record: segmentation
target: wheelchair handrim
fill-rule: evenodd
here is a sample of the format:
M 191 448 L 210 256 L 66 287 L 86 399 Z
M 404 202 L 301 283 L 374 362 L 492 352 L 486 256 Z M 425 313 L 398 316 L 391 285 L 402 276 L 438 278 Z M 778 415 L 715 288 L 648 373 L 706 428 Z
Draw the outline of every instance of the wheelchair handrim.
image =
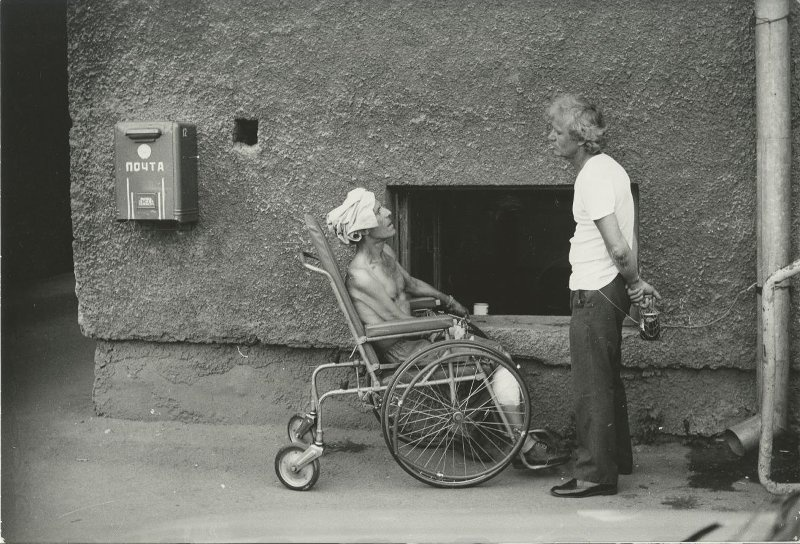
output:
M 480 356 L 481 360 L 467 364 L 478 368 L 491 362 L 495 367 L 502 366 L 512 373 L 520 389 L 523 401 L 523 431 L 527 426 L 530 418 L 528 393 L 516 370 L 505 357 L 481 345 L 467 342 L 449 341 L 424 349 L 400 367 L 387 390 L 384 402 L 382 419 L 386 443 L 398 463 L 406 472 L 430 485 L 445 487 L 465 487 L 485 482 L 503 470 L 522 446 L 524 438 L 510 435 L 507 445 L 502 449 L 494 445 L 498 452 L 505 452 L 492 460 L 494 464 L 488 464 L 482 460 L 470 460 L 476 467 L 479 462 L 484 468 L 465 475 L 446 474 L 442 471 L 428 468 L 426 463 L 411 463 L 400 450 L 401 432 L 398 428 L 401 420 L 399 411 L 390 423 L 390 400 L 399 388 L 405 389 L 400 399 L 405 402 L 413 391 L 417 390 L 419 382 L 431 374 L 436 367 L 445 364 L 452 364 L 451 360 L 468 356 Z M 449 352 L 426 364 L 407 385 L 398 383 L 402 375 L 420 359 L 434 350 L 446 350 L 459 347 L 470 348 L 467 352 Z M 467 473 L 466 450 L 462 442 L 473 440 L 470 436 L 462 434 L 461 439 L 464 469 Z M 450 437 L 445 430 L 446 436 L 450 441 L 443 450 L 446 454 L 456 439 L 456 432 Z M 474 377 L 450 379 L 453 384 L 457 381 L 468 382 L 476 382 Z M 483 387 L 487 387 L 489 380 L 488 375 L 483 378 Z M 487 421 L 473 425 L 478 428 Z M 454 463 L 457 455 L 453 452 Z M 486 390 L 491 394 L 491 386 Z M 469 453 L 476 453 L 476 449 Z

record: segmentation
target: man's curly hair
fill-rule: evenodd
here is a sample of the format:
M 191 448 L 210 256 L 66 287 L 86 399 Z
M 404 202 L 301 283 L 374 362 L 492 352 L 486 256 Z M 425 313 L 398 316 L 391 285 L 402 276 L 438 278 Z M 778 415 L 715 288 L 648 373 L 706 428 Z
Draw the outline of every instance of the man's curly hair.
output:
M 605 135 L 607 128 L 602 111 L 595 105 L 580 95 L 562 94 L 555 98 L 548 109 L 547 113 L 550 121 L 558 117 L 564 119 L 570 136 L 574 141 L 584 141 L 583 146 L 586 152 L 592 155 L 598 154 L 605 148 L 606 142 Z

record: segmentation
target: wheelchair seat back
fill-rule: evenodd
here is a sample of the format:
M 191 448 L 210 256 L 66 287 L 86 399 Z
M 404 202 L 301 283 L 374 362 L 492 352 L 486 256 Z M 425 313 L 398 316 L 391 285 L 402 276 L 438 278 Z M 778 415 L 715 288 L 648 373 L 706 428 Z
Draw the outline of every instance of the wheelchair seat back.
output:
M 309 214 L 304 214 L 305 224 L 311 238 L 312 243 L 316 251 L 323 270 L 328 274 L 332 288 L 339 304 L 340 309 L 344 315 L 350 331 L 362 354 L 368 364 L 376 369 L 379 365 L 379 359 L 373 347 L 369 343 L 365 343 L 362 339 L 366 337 L 364 326 L 356 311 L 327 238 L 324 231 L 315 217 Z

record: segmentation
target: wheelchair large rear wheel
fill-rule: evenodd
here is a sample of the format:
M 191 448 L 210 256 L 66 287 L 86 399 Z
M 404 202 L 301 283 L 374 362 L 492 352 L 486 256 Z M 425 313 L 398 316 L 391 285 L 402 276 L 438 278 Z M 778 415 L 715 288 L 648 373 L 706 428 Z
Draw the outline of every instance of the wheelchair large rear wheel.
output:
M 501 352 L 478 342 L 467 340 L 450 340 L 433 344 L 420 351 L 398 368 L 385 393 L 382 409 L 382 424 L 385 441 L 395 459 L 405 471 L 422 482 L 437 487 L 466 487 L 480 484 L 499 474 L 511 461 L 523 445 L 530 420 L 529 395 L 513 361 Z M 500 399 L 508 399 L 510 395 L 520 400 L 518 404 L 501 403 Z

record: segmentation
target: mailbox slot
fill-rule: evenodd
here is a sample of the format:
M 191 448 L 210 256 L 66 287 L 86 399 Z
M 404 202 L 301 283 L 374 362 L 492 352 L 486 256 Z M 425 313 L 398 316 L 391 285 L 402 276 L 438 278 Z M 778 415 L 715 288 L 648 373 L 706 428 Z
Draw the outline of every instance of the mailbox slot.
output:
M 125 131 L 125 135 L 129 138 L 135 141 L 142 141 L 146 142 L 155 141 L 162 134 L 160 129 L 156 128 L 132 128 Z

